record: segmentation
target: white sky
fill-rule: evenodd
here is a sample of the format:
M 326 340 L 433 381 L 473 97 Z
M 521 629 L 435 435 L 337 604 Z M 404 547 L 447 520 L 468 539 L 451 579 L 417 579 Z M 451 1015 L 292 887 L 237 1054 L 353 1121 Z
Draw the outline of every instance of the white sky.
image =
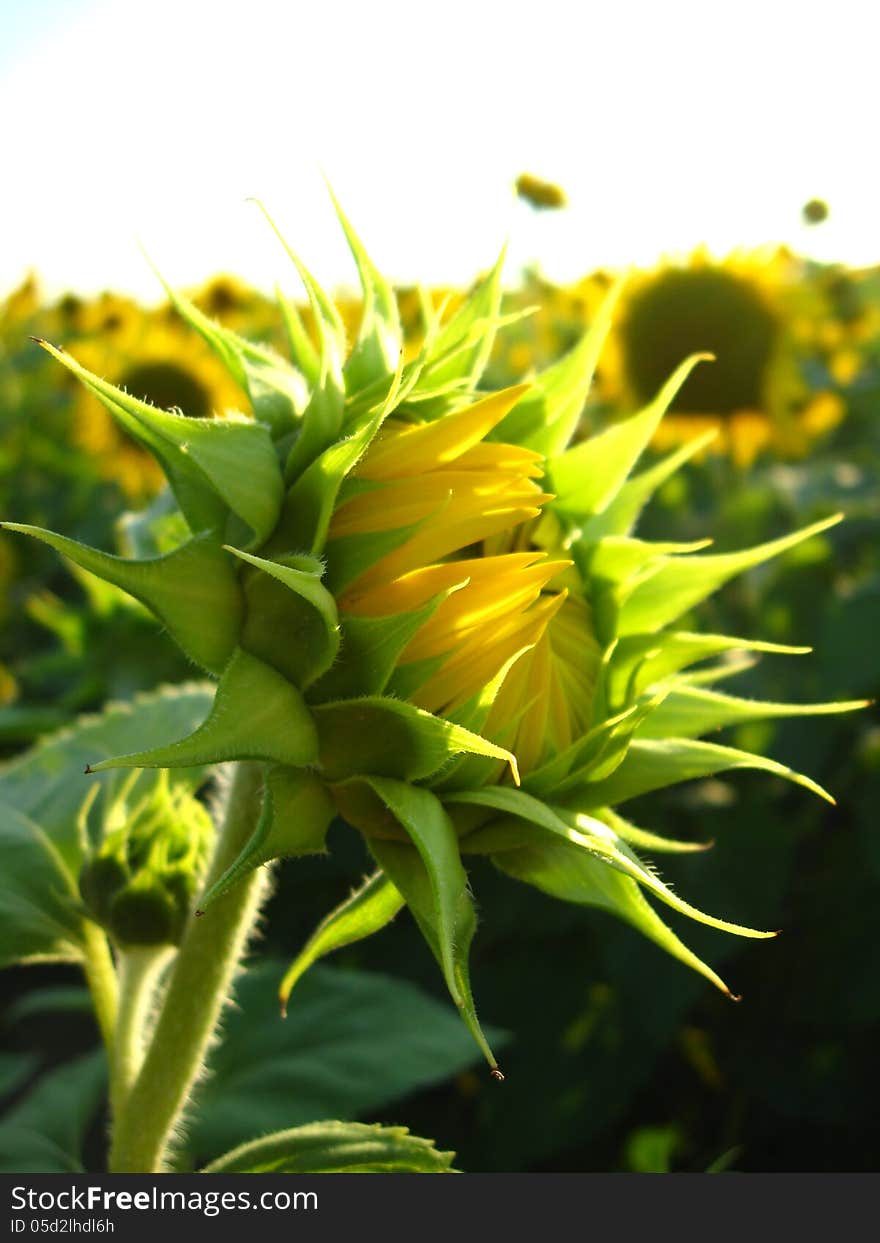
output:
M 278 277 L 295 290 L 283 253 L 246 197 L 258 194 L 317 275 L 330 286 L 352 277 L 318 170 L 323 169 L 381 268 L 400 281 L 466 281 L 493 260 L 506 235 L 511 241 L 509 272 L 534 259 L 553 277 L 573 277 L 601 264 L 645 263 L 705 240 L 716 251 L 774 240 L 853 263 L 880 262 L 880 177 L 876 170 L 876 40 L 866 0 L 811 5 L 773 0 L 702 1 L 563 0 L 311 0 L 227 2 L 195 0 L 8 0 L 0 8 L 0 114 L 3 118 L 0 296 L 34 265 L 53 292 L 111 287 L 152 298 L 158 289 L 136 246 L 139 236 L 172 283 L 186 285 L 227 269 L 269 289 Z M 523 169 L 562 183 L 572 202 L 568 211 L 537 216 L 512 197 L 512 182 Z M 802 227 L 799 208 L 813 194 L 831 201 L 832 219 L 816 230 Z

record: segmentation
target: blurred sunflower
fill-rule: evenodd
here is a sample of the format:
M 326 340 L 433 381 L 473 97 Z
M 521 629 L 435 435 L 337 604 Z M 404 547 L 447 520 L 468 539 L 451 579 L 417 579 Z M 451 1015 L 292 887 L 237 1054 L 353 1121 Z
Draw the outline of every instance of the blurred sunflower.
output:
M 40 304 L 40 290 L 36 276 L 32 271 L 24 279 L 0 304 L 0 336 L 4 336 L 34 316 Z
M 176 408 L 191 417 L 204 417 L 241 407 L 246 399 L 221 363 L 201 340 L 194 340 L 169 318 L 165 309 L 143 310 L 135 302 L 109 294 L 71 309 L 82 337 L 76 340 L 77 354 L 96 372 L 135 396 L 163 409 Z M 98 462 L 101 473 L 117 482 L 131 500 L 149 497 L 161 486 L 163 476 L 153 459 L 121 429 L 93 394 L 77 387 L 72 429 L 73 442 Z
M 766 251 L 738 251 L 718 261 L 701 248 L 683 263 L 667 263 L 652 271 L 634 275 L 625 288 L 619 326 L 610 339 L 598 372 L 604 398 L 625 413 L 643 405 L 680 358 L 701 350 L 715 355 L 714 365 L 696 370 L 684 384 L 654 440 L 659 449 L 684 442 L 703 430 L 718 430 L 714 448 L 727 453 L 738 465 L 747 466 L 766 448 L 788 457 L 805 455 L 813 438 L 836 424 L 843 415 L 843 402 L 831 391 L 812 392 L 801 375 L 799 360 L 815 325 L 830 317 L 815 304 L 816 292 L 804 284 L 800 263 L 784 247 Z
M 277 346 L 284 344 L 278 336 L 277 306 L 257 290 L 238 278 L 227 273 L 220 273 L 211 278 L 189 295 L 193 303 L 211 319 L 253 340 L 268 341 Z M 173 307 L 169 305 L 166 309 L 170 321 L 176 328 L 179 322 Z
M 517 178 L 515 184 L 515 190 L 518 197 L 536 210 L 557 210 L 565 207 L 568 201 L 564 190 L 558 185 L 553 182 L 540 178 L 528 172 L 523 172 Z

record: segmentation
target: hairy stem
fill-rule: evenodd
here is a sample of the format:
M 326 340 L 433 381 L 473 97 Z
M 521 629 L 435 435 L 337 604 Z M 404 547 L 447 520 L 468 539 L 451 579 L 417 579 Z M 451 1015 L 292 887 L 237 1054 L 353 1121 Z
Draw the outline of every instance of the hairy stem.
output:
M 151 1041 L 139 1073 L 115 1122 L 110 1167 L 113 1172 L 159 1172 L 167 1168 L 168 1149 L 202 1068 L 223 1007 L 228 998 L 233 977 L 256 920 L 266 885 L 265 871 L 259 869 L 213 904 L 202 917 L 190 917 L 170 978 Z M 207 889 L 235 859 L 258 823 L 262 781 L 260 765 L 240 762 L 233 770 L 224 821 L 206 883 Z
M 123 1109 L 128 1094 L 140 1070 L 148 1038 L 148 1028 L 160 976 L 171 955 L 170 946 L 130 948 L 119 955 L 119 1006 L 112 1062 L 110 1095 L 114 1116 L 118 1117 Z
M 83 967 L 87 983 L 91 993 L 98 1025 L 109 1059 L 113 1057 L 118 1003 L 118 988 L 116 972 L 106 935 L 97 925 L 86 919 L 83 923 L 83 940 L 85 952 Z

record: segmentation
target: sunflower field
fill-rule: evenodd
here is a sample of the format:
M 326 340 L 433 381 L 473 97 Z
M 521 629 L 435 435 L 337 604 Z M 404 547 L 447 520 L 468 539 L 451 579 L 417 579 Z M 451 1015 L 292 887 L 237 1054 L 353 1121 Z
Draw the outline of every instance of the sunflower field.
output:
M 228 272 L 146 306 L 120 293 L 46 298 L 36 273 L 0 303 L 0 950 L 2 1009 L 0 1168 L 5 1171 L 719 1171 L 871 1170 L 880 1162 L 880 1131 L 869 1091 L 880 1024 L 880 834 L 880 720 L 880 270 L 811 261 L 783 247 L 694 253 L 644 270 L 603 268 L 565 285 L 497 261 L 466 287 L 393 287 L 340 209 L 360 293 L 329 293 L 301 260 L 309 238 L 281 239 L 277 297 Z M 537 210 L 563 206 L 559 188 L 524 175 L 516 188 Z

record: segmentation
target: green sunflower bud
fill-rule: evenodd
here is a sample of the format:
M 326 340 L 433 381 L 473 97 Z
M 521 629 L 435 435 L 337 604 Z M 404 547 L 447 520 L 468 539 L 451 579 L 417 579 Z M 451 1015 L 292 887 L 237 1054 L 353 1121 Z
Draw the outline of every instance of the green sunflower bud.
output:
M 113 902 L 124 891 L 130 880 L 130 871 L 124 859 L 112 854 L 99 855 L 85 863 L 80 873 L 79 882 L 80 895 L 89 913 L 96 922 L 106 926 L 108 922 Z
M 203 805 L 182 790 L 172 792 L 165 773 L 144 799 L 136 802 L 136 795 L 126 791 L 110 810 L 111 826 L 96 850 L 84 864 L 79 877 L 80 894 L 91 917 L 104 927 L 120 946 L 153 946 L 178 943 L 194 900 L 213 833 L 212 821 Z
M 179 875 L 162 878 L 145 869 L 136 874 L 132 879 L 112 900 L 105 927 L 118 944 L 124 947 L 135 946 L 155 946 L 178 943 L 190 910 L 195 880 Z

